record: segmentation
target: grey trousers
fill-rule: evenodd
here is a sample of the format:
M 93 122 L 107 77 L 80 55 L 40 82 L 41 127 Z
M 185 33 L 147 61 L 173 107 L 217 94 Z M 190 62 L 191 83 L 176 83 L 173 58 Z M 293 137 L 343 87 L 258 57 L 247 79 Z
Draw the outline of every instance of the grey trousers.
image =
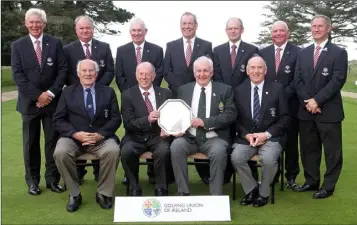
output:
M 204 144 L 200 145 L 193 143 L 188 142 L 184 137 L 179 137 L 174 140 L 171 145 L 171 160 L 178 192 L 189 193 L 188 182 L 188 173 L 187 156 L 200 152 L 205 154 L 209 157 L 210 161 L 210 195 L 223 195 L 224 172 L 226 168 L 227 162 L 227 151 L 228 143 L 219 137 L 215 137 L 207 140 Z
M 253 178 L 251 170 L 248 164 L 249 159 L 258 152 L 260 156 L 262 167 L 262 173 L 261 184 L 259 188 L 259 192 L 262 197 L 268 197 L 270 193 L 270 184 L 272 183 L 278 168 L 278 159 L 282 150 L 282 146 L 277 142 L 273 142 L 269 141 L 261 146 L 256 147 L 248 146 L 250 145 L 234 144 L 233 147 L 234 149 L 231 155 L 231 159 L 233 166 L 238 173 L 240 178 L 241 184 L 246 195 L 253 190 L 257 185 L 257 181 Z
M 97 192 L 108 197 L 113 197 L 115 188 L 115 176 L 119 161 L 119 155 L 120 149 L 118 143 L 113 139 L 107 139 L 101 144 L 90 147 L 88 152 L 100 158 L 100 168 L 98 180 L 98 187 Z M 78 145 L 70 138 L 63 138 L 63 137 L 58 140 L 54 153 L 54 159 L 60 174 L 64 181 L 68 189 L 71 196 L 79 196 L 80 190 L 76 166 L 75 161 L 78 156 L 84 153 L 80 151 Z

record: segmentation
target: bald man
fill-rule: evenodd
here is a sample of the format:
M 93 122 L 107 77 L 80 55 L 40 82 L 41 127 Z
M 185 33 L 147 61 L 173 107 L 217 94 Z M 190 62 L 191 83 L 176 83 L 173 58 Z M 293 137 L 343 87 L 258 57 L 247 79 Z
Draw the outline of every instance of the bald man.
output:
M 265 79 L 267 68 L 264 60 L 259 56 L 255 56 L 248 61 L 247 71 L 249 78 L 235 89 L 235 103 L 237 111 L 237 128 L 238 134 L 234 142 L 231 158 L 233 166 L 238 173 L 245 195 L 240 204 L 245 206 L 252 204 L 256 207 L 260 207 L 267 204 L 270 192 L 270 185 L 273 181 L 278 168 L 278 162 L 279 156 L 282 150 L 282 143 L 284 142 L 286 129 L 288 129 L 289 121 L 287 102 L 285 97 L 283 85 L 271 82 Z M 262 178 L 259 187 L 253 177 L 248 164 L 248 160 L 255 154 L 259 154 L 261 159 L 262 167 Z
M 121 161 L 130 185 L 130 196 L 142 196 L 142 190 L 138 180 L 139 166 L 139 156 L 147 151 L 153 152 L 154 169 L 156 180 L 154 195 L 159 196 L 168 196 L 166 176 L 169 163 L 170 143 L 169 138 L 160 136 L 161 130 L 157 122 L 160 115 L 158 109 L 166 100 L 171 98 L 171 90 L 153 85 L 156 75 L 154 66 L 148 62 L 143 62 L 138 65 L 136 71 L 136 79 L 138 84 L 130 88 L 122 93 L 121 107 L 124 126 L 126 131 L 121 144 Z
M 224 83 L 232 87 L 233 89 L 243 82 L 247 78 L 246 67 L 248 59 L 259 51 L 257 47 L 241 40 L 241 37 L 244 32 L 244 28 L 243 23 L 240 18 L 232 18 L 227 21 L 225 30 L 229 41 L 225 43 L 214 48 L 214 73 L 213 80 Z M 233 169 L 230 162 L 230 159 L 228 159 L 227 169 L 225 173 L 225 183 L 229 182 L 233 172 Z M 230 128 L 231 136 L 232 141 L 236 135 L 235 124 L 234 122 Z M 258 178 L 258 173 L 256 167 L 252 167 L 252 170 L 257 180 Z
M 289 34 L 290 34 L 288 26 L 284 21 L 277 21 L 272 25 L 271 35 L 273 44 L 261 50 L 260 54 L 267 63 L 267 74 L 265 79 L 272 82 L 276 82 L 282 84 L 284 87 L 284 93 L 288 101 L 289 116 L 291 120 L 290 126 L 288 132 L 287 142 L 284 147 L 284 151 L 286 152 L 285 159 L 285 167 L 286 171 L 285 176 L 287 180 L 286 188 L 294 188 L 296 185 L 295 179 L 299 173 L 298 133 L 299 129 L 297 116 L 298 106 L 299 104 L 296 92 L 294 86 L 294 74 L 297 55 L 300 48 L 288 41 Z

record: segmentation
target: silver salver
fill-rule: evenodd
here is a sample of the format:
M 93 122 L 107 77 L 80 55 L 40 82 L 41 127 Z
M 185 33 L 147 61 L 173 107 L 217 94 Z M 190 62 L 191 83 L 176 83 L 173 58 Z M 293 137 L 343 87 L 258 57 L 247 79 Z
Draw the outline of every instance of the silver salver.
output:
M 172 135 L 180 133 L 184 133 L 191 125 L 192 115 L 190 106 L 186 104 L 183 100 L 179 99 L 168 99 L 162 104 L 158 110 L 160 112 L 160 116 L 158 120 L 158 125 L 168 134 Z

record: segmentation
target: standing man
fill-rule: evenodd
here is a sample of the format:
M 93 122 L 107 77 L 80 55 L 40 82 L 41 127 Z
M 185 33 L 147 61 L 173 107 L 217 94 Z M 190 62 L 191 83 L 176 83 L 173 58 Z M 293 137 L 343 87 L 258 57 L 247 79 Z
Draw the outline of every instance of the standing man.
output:
M 274 179 L 278 168 L 278 161 L 282 148 L 283 142 L 286 140 L 285 133 L 289 126 L 288 108 L 283 85 L 265 80 L 267 69 L 265 62 L 260 56 L 255 56 L 248 61 L 247 70 L 250 79 L 245 80 L 242 84 L 235 89 L 235 103 L 237 110 L 238 117 L 237 128 L 238 133 L 233 146 L 232 163 L 239 175 L 245 195 L 239 204 L 246 206 L 251 204 L 255 207 L 260 207 L 267 204 L 270 191 L 270 186 Z M 262 166 L 262 177 L 261 184 L 258 186 L 251 173 L 248 162 L 256 153 L 260 155 Z
M 180 26 L 183 37 L 167 43 L 164 62 L 164 75 L 169 87 L 172 91 L 173 98 L 177 97 L 178 88 L 183 85 L 195 81 L 193 70 L 193 62 L 198 58 L 202 56 L 207 56 L 212 59 L 213 58 L 212 51 L 212 43 L 196 37 L 196 32 L 198 25 L 196 15 L 186 11 L 181 17 Z M 203 182 L 207 184 L 209 183 L 209 168 L 205 165 L 196 165 L 196 168 Z M 194 161 L 200 161 L 199 159 Z
M 99 69 L 99 65 L 94 61 L 89 59 L 79 60 L 77 69 L 80 82 L 65 88 L 58 104 L 53 120 L 55 128 L 59 131 L 61 138 L 58 140 L 54 154 L 56 164 L 69 190 L 69 201 L 66 207 L 67 211 L 72 212 L 77 211 L 82 202 L 82 197 L 80 191 L 78 174 L 76 168 L 76 157 L 85 153 L 90 153 L 100 158 L 100 163 L 101 167 L 98 178 L 98 187 L 96 195 L 96 202 L 104 209 L 110 209 L 113 205 L 113 196 L 115 196 L 115 176 L 119 160 L 119 139 L 115 134 L 122 122 L 115 91 L 110 87 L 96 82 Z
M 145 37 L 147 33 L 147 29 L 145 24 L 143 20 L 139 18 L 135 18 L 131 23 L 130 28 L 130 34 L 133 41 L 117 48 L 116 61 L 116 69 L 115 71 L 116 83 L 121 93 L 130 88 L 138 84 L 136 77 L 136 70 L 137 66 L 142 62 L 150 62 L 154 66 L 156 75 L 152 85 L 160 87 L 163 77 L 163 49 L 159 46 L 152 43 L 146 41 Z M 155 176 L 153 166 L 150 164 L 147 168 L 147 174 L 149 178 L 149 182 L 153 184 L 155 183 Z M 122 182 L 127 184 L 128 182 L 125 176 Z
M 327 17 L 323 15 L 318 15 L 313 17 L 311 24 L 311 30 L 314 41 L 313 44 L 299 52 L 296 65 L 295 76 L 295 82 L 297 94 L 300 101 L 300 105 L 298 111 L 298 115 L 300 130 L 300 137 L 301 157 L 304 169 L 305 182 L 304 185 L 295 187 L 295 191 L 301 192 L 306 191 L 318 191 L 312 195 L 316 199 L 326 198 L 332 195 L 342 169 L 342 133 L 341 122 L 344 118 L 344 113 L 342 100 L 340 91 L 346 81 L 347 75 L 348 60 L 347 51 L 331 43 L 328 39 L 331 28 L 331 20 Z M 320 186 L 320 166 L 322 149 L 323 144 L 325 156 L 326 169 L 322 186 Z
M 213 70 L 213 63 L 211 59 L 205 56 L 201 56 L 194 63 L 194 71 L 196 82 L 192 82 L 179 88 L 178 97 L 186 102 L 187 105 L 191 106 L 191 110 L 194 118 L 191 122 L 191 127 L 184 133 L 178 135 L 171 145 L 171 159 L 178 191 L 178 195 L 189 195 L 188 180 L 187 156 L 200 152 L 206 154 L 209 158 L 210 178 L 209 182 L 211 195 L 223 195 L 224 172 L 226 168 L 227 158 L 227 149 L 231 141 L 229 130 L 229 125 L 236 120 L 236 111 L 233 99 L 233 91 L 230 86 L 217 82 L 212 82 Z
M 148 62 L 138 64 L 136 74 L 138 84 L 130 88 L 122 94 L 122 111 L 124 126 L 126 131 L 122 141 L 121 150 L 121 160 L 131 188 L 130 196 L 142 196 L 142 190 L 138 181 L 139 165 L 139 156 L 148 150 L 153 153 L 154 168 L 156 179 L 154 196 L 167 196 L 168 192 L 166 179 L 170 157 L 170 145 L 169 138 L 164 138 L 160 136 L 161 130 L 157 122 L 160 115 L 158 109 L 166 100 L 171 98 L 171 91 L 157 86 L 152 85 L 155 78 L 155 73 L 153 65 Z
M 244 81 L 248 77 L 246 71 L 246 66 L 249 59 L 250 58 L 259 51 L 257 47 L 248 43 L 242 41 L 241 36 L 244 32 L 244 27 L 241 19 L 237 18 L 232 18 L 227 21 L 226 26 L 226 33 L 228 37 L 229 41 L 214 48 L 213 54 L 214 58 L 214 73 L 213 80 L 232 86 L 233 90 Z M 225 174 L 225 183 L 230 181 L 232 175 L 234 171 L 231 163 L 230 156 L 228 156 L 227 168 Z M 235 122 L 230 126 L 231 138 L 234 139 L 236 135 L 236 126 Z M 255 177 L 258 177 L 257 167 L 251 167 Z
M 296 178 L 299 173 L 299 163 L 298 140 L 298 126 L 297 111 L 299 102 L 295 91 L 294 82 L 294 74 L 297 55 L 300 48 L 288 41 L 289 33 L 288 25 L 283 21 L 278 21 L 273 24 L 271 33 L 273 44 L 261 50 L 260 54 L 266 62 L 267 66 L 267 73 L 265 79 L 270 82 L 278 82 L 284 86 L 284 94 L 288 101 L 289 114 L 290 120 L 290 126 L 287 133 L 287 143 L 282 149 L 286 151 L 285 162 L 285 167 L 286 171 L 285 176 L 287 180 L 286 188 L 292 188 L 296 186 Z M 283 173 L 285 171 L 279 171 Z
M 58 184 L 60 175 L 57 169 L 53 158 L 53 154 L 58 136 L 53 127 L 52 122 L 52 117 L 66 79 L 66 66 L 61 41 L 54 37 L 44 34 L 43 31 L 47 22 L 46 14 L 42 9 L 32 8 L 25 13 L 25 25 L 30 34 L 12 43 L 11 50 L 11 63 L 13 79 L 17 86 L 18 90 L 18 95 L 17 110 L 22 116 L 23 147 L 25 171 L 25 179 L 28 186 L 28 193 L 32 195 L 39 195 L 41 191 L 39 187 L 40 180 L 41 158 L 40 138 L 41 130 L 41 121 L 44 131 L 45 147 L 45 170 L 46 187 L 55 192 L 61 193 L 65 189 Z
M 109 44 L 97 40 L 93 38 L 94 28 L 93 20 L 87 16 L 80 16 L 75 19 L 75 29 L 78 39 L 78 40 L 72 42 L 64 47 L 64 52 L 67 63 L 68 68 L 67 75 L 67 86 L 74 84 L 79 83 L 79 80 L 76 69 L 77 63 L 80 60 L 87 59 L 91 59 L 97 62 L 100 67 L 97 78 L 96 83 L 105 85 L 109 86 L 113 79 L 114 75 L 114 63 L 112 55 Z M 84 166 L 78 166 L 78 171 L 80 179 L 79 183 L 82 184 L 84 181 L 84 177 L 87 172 Z M 96 181 L 98 181 L 99 168 L 99 164 L 96 162 L 93 166 L 93 173 Z M 78 161 L 82 163 L 85 163 L 85 161 Z
M 163 77 L 163 49 L 159 46 L 149 42 L 144 39 L 148 31 L 145 24 L 143 20 L 139 18 L 135 18 L 131 23 L 130 28 L 130 33 L 132 41 L 124 45 L 117 48 L 116 61 L 116 67 L 115 76 L 117 85 L 122 94 L 126 90 L 138 84 L 136 77 L 136 67 L 142 62 L 150 62 L 155 68 L 156 77 L 153 83 L 156 86 L 160 87 Z

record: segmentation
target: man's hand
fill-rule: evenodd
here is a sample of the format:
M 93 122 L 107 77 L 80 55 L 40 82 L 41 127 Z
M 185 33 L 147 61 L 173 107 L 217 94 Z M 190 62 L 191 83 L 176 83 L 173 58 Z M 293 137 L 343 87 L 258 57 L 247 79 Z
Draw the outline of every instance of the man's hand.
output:
M 202 119 L 198 118 L 195 118 L 191 120 L 191 126 L 195 128 L 202 127 L 204 127 L 204 123 Z
M 160 115 L 159 111 L 155 111 L 157 110 L 153 111 L 149 114 L 148 119 L 148 120 L 150 124 L 158 120 L 158 119 Z
M 321 109 L 319 107 L 311 111 L 312 115 L 313 114 L 321 113 Z
M 311 112 L 319 107 L 318 106 L 318 105 L 314 98 L 310 98 L 312 99 L 304 100 L 305 103 L 307 103 L 305 107 L 306 107 L 309 112 Z
M 262 133 L 254 133 L 252 134 L 255 140 L 252 146 L 254 147 L 262 145 L 266 142 L 267 138 L 268 138 L 266 133 L 264 132 L 260 132 Z
M 88 133 L 88 134 L 84 139 L 84 143 L 83 141 L 82 145 L 94 145 L 98 142 L 104 139 L 104 137 L 98 133 Z
M 180 133 L 171 134 L 175 137 L 180 137 L 184 136 L 185 133 L 183 132 L 178 132 Z
M 36 107 L 40 108 L 44 108 L 42 107 L 46 106 L 38 102 L 36 103 Z
M 47 105 L 53 100 L 51 95 L 47 92 L 41 92 L 43 93 L 39 96 L 37 100 L 38 100 L 38 103 L 42 105 L 42 107 Z
M 165 138 L 169 136 L 169 134 L 168 134 L 163 130 L 161 128 L 160 136 L 163 138 Z
M 82 131 L 78 131 L 80 132 L 77 132 L 73 134 L 72 133 L 72 137 L 81 142 L 81 143 L 86 142 L 83 140 L 87 139 L 90 134 L 90 133 Z
M 245 138 L 249 143 L 250 146 L 253 146 L 255 139 L 253 135 L 254 134 L 247 134 L 245 137 Z

